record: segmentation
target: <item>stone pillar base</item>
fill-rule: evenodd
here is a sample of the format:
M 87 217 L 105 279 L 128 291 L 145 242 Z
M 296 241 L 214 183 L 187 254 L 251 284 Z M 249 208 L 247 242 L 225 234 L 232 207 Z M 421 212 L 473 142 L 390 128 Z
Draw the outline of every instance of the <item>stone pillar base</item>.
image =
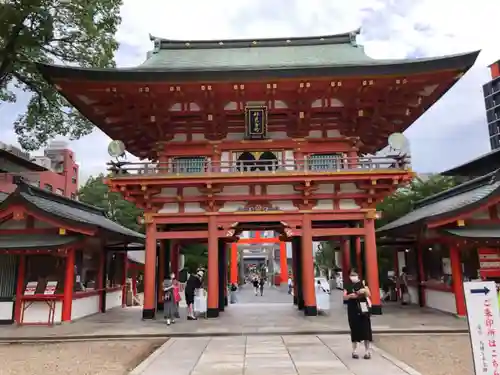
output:
M 142 319 L 145 320 L 150 320 L 155 318 L 156 311 L 154 310 L 156 309 L 143 309 L 142 314 Z
M 208 309 L 207 310 L 207 318 L 215 318 L 219 317 L 219 309 L 217 308 L 210 308 Z
M 316 316 L 318 315 L 317 306 L 304 306 L 304 315 L 307 316 Z
M 372 305 L 371 308 L 371 314 L 374 315 L 382 315 L 382 306 L 380 305 Z

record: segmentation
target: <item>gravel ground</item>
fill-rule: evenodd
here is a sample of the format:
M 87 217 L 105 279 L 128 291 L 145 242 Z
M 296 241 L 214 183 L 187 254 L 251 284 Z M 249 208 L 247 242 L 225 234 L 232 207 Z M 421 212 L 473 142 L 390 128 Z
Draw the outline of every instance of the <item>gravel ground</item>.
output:
M 80 375 L 125 375 L 163 343 L 163 341 L 151 340 L 139 340 L 125 341 L 101 341 L 36 344 L 0 344 L 0 375 L 44 375 L 48 374 L 55 375 L 63 374 Z
M 473 370 L 472 357 L 469 336 L 466 334 L 445 335 L 396 335 L 390 336 L 378 335 L 375 340 L 375 345 L 419 371 L 423 375 L 473 375 Z

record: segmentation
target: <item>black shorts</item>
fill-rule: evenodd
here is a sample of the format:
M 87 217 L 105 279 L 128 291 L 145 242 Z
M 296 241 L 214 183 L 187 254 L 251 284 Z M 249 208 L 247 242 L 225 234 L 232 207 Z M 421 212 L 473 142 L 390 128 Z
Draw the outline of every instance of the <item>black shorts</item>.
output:
M 194 293 L 185 293 L 186 304 L 189 305 L 194 304 Z

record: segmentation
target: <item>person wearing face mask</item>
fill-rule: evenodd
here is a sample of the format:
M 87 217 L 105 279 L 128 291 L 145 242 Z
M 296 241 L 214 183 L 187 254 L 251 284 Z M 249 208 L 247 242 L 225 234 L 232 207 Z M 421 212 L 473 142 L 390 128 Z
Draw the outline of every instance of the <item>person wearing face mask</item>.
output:
M 352 346 L 352 358 L 357 359 L 359 358 L 357 351 L 359 343 L 364 342 L 365 350 L 364 359 L 371 359 L 370 344 L 372 341 L 372 332 L 370 314 L 371 302 L 370 298 L 371 294 L 369 289 L 365 282 L 359 278 L 359 276 L 354 269 L 350 271 L 349 282 L 345 283 L 343 292 L 345 301 L 347 301 L 347 307 L 348 319 L 350 330 Z
M 169 325 L 172 323 L 175 323 L 176 308 L 175 295 L 172 275 L 165 279 L 163 284 L 164 296 L 164 319 L 166 319 L 166 324 Z

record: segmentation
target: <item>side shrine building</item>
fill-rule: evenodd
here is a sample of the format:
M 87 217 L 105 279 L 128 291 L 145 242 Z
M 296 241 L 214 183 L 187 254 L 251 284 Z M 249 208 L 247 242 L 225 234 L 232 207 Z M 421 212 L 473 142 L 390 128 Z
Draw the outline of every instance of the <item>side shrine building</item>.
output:
M 390 134 L 404 131 L 449 89 L 473 64 L 479 52 L 440 58 L 408 60 L 375 60 L 368 57 L 356 42 L 357 31 L 336 35 L 287 39 L 186 41 L 170 40 L 152 37 L 154 48 L 141 66 L 127 69 L 91 69 L 38 65 L 44 77 L 84 115 L 111 138 L 123 142 L 128 151 L 146 161 L 135 163 L 113 163 L 109 186 L 145 210 L 146 238 L 144 319 L 153 318 L 157 307 L 156 288 L 157 240 L 163 243 L 159 250 L 161 274 L 169 271 L 168 253 L 182 241 L 202 240 L 208 242 L 208 317 L 216 317 L 225 308 L 228 252 L 242 231 L 273 230 L 285 241 L 292 242 L 295 303 L 307 315 L 317 315 L 313 263 L 312 240 L 327 239 L 349 240 L 364 244 L 366 280 L 373 291 L 379 290 L 379 284 L 374 222 L 376 218 L 375 204 L 413 177 L 407 156 L 396 152 L 380 157 L 372 156 L 386 145 Z M 380 296 L 373 292 L 373 312 L 381 313 Z
M 127 245 L 136 242 L 144 242 L 144 235 L 126 228 L 107 218 L 103 210 L 33 186 L 24 181 L 18 181 L 16 190 L 10 194 L 0 193 L 0 324 L 41 325 L 51 325 L 74 320 L 126 304 L 126 292 L 128 268 Z

